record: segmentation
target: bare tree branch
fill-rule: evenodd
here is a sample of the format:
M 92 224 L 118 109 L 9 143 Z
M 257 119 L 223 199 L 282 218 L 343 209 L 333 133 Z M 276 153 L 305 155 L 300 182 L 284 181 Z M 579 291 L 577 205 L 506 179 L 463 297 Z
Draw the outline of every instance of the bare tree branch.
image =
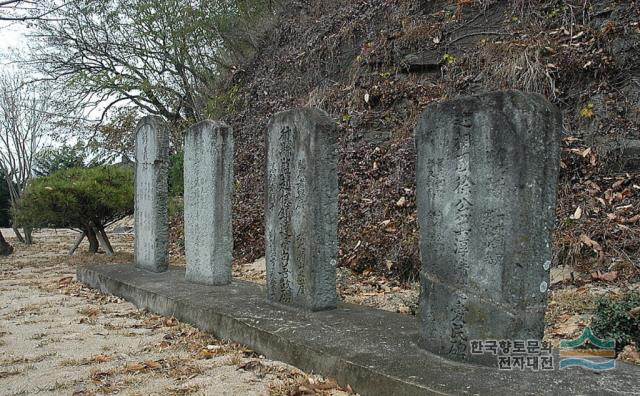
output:
M 74 100 L 70 106 L 92 106 L 101 111 L 100 120 L 105 120 L 105 104 L 108 112 L 117 103 L 133 103 L 149 113 L 161 115 L 171 121 L 198 120 L 205 117 L 210 97 L 219 93 L 216 84 L 222 72 L 230 70 L 248 53 L 252 52 L 256 41 L 252 31 L 258 24 L 253 22 L 266 13 L 271 5 L 270 0 L 256 0 L 249 2 L 242 0 L 198 1 L 170 0 L 126 0 L 78 1 L 68 0 L 67 6 L 53 13 L 56 22 L 36 22 L 36 32 L 31 35 L 33 62 L 46 77 L 57 81 L 64 92 L 70 93 Z
M 26 78 L 18 72 L 8 72 L 0 75 L 0 168 L 5 176 L 9 192 L 11 205 L 15 207 L 27 183 L 31 177 L 34 156 L 42 146 L 44 137 L 48 130 L 51 117 L 48 108 L 51 102 L 50 92 L 38 86 L 24 84 Z
M 5 0 L 0 2 L 0 21 L 11 21 L 22 22 L 38 20 L 43 21 L 55 21 L 55 18 L 46 18 L 50 15 L 66 6 L 66 2 L 47 8 L 41 2 L 24 0 Z

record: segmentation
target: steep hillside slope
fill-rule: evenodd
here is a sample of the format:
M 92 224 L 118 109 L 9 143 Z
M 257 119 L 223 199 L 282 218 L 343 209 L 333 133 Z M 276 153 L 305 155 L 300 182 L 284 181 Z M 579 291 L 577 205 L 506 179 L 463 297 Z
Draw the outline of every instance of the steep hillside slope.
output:
M 264 192 L 264 134 L 268 118 L 278 111 L 301 106 L 322 107 L 340 124 L 339 213 L 340 264 L 359 272 L 366 270 L 406 279 L 413 278 L 419 268 L 415 198 L 415 155 L 412 132 L 417 117 L 426 104 L 458 96 L 508 87 L 542 93 L 562 109 L 565 124 L 560 195 L 557 210 L 556 265 L 569 265 L 581 276 L 616 271 L 620 280 L 640 280 L 640 25 L 640 5 L 634 1 L 437 1 L 383 0 L 317 1 L 288 0 L 252 63 L 240 66 L 216 101 L 224 119 L 233 126 L 236 137 L 235 171 L 238 181 L 234 206 L 235 257 L 246 262 L 264 254 L 263 202 Z

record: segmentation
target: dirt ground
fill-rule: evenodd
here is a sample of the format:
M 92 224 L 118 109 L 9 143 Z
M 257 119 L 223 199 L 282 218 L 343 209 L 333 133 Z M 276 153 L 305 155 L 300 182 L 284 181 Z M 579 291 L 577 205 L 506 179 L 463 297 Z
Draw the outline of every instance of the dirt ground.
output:
M 549 293 L 544 340 L 558 347 L 561 340 L 570 339 L 579 336 L 584 328 L 590 324 L 594 312 L 597 299 L 602 296 L 619 297 L 630 291 L 640 291 L 640 282 L 615 283 L 600 281 L 588 281 L 577 284 L 573 279 L 573 275 L 563 268 L 554 268 L 551 272 L 551 287 Z M 416 315 L 420 288 L 419 282 L 401 282 L 381 276 L 369 271 L 358 274 L 345 267 L 337 269 L 337 285 L 339 297 L 344 302 L 368 306 L 398 313 Z M 266 276 L 264 257 L 253 263 L 234 266 L 234 276 L 243 279 L 264 284 Z M 640 354 L 630 349 L 618 357 L 633 363 L 640 364 Z M 184 265 L 184 257 L 176 256 L 173 264 Z
M 237 395 L 323 394 L 342 395 L 351 393 L 349 388 L 341 389 L 333 380 L 307 374 L 285 363 L 270 361 L 241 345 L 217 339 L 177 320 L 141 311 L 122 299 L 93 291 L 74 281 L 76 265 L 89 262 L 131 262 L 133 237 L 129 235 L 109 235 L 117 253 L 112 259 L 103 255 L 90 256 L 81 251 L 70 259 L 66 254 L 75 236 L 71 231 L 43 230 L 34 234 L 36 244 L 28 247 L 17 243 L 10 231 L 1 230 L 17 250 L 13 255 L 0 260 L 0 395 L 60 394 L 77 395 L 109 394 L 142 395 L 180 395 L 184 394 Z
M 86 241 L 72 258 L 66 254 L 76 234 L 65 230 L 42 230 L 34 234 L 35 245 L 27 246 L 17 243 L 10 230 L 1 230 L 16 250 L 13 255 L 0 259 L 0 395 L 60 394 L 84 395 L 103 394 L 151 395 L 178 394 L 253 395 L 350 394 L 351 390 L 345 383 L 342 389 L 333 380 L 307 374 L 284 363 L 271 361 L 241 345 L 217 339 L 177 320 L 138 310 L 131 304 L 117 297 L 101 294 L 74 281 L 76 268 L 80 264 L 103 262 L 132 263 L 133 235 L 109 234 L 116 253 L 115 257 L 86 254 Z M 576 337 L 590 321 L 597 296 L 623 293 L 620 287 L 600 282 L 587 283 L 579 287 L 573 285 L 562 271 L 553 271 L 545 338 L 557 346 L 559 340 Z M 370 273 L 357 274 L 347 268 L 339 268 L 337 283 L 340 298 L 345 301 L 407 314 L 415 313 L 419 291 L 418 283 L 401 283 Z M 265 283 L 264 258 L 250 264 L 234 265 L 234 276 L 259 283 Z M 184 256 L 172 253 L 170 261 L 174 265 L 184 265 Z M 619 356 L 626 361 L 639 362 L 637 352 Z M 640 284 L 630 284 L 626 288 L 640 290 Z

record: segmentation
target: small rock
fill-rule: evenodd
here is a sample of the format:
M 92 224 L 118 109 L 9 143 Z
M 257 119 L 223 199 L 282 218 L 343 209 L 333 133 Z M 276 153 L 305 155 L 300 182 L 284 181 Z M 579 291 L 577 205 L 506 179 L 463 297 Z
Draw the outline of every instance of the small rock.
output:
M 551 268 L 550 275 L 550 281 L 551 285 L 553 285 L 567 281 L 572 281 L 574 278 L 574 272 L 572 267 L 568 266 L 560 266 Z

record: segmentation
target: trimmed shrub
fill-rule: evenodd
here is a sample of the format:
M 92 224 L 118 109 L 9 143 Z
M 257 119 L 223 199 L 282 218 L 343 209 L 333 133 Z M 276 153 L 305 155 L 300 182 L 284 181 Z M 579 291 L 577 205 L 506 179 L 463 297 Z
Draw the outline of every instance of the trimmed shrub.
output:
M 26 188 L 14 212 L 16 221 L 30 227 L 48 227 L 71 228 L 83 230 L 89 239 L 92 252 L 97 251 L 96 231 L 104 233 L 104 227 L 110 223 L 133 213 L 134 199 L 133 169 L 125 166 L 101 166 L 90 168 L 72 168 L 60 170 L 48 176 L 33 179 Z

